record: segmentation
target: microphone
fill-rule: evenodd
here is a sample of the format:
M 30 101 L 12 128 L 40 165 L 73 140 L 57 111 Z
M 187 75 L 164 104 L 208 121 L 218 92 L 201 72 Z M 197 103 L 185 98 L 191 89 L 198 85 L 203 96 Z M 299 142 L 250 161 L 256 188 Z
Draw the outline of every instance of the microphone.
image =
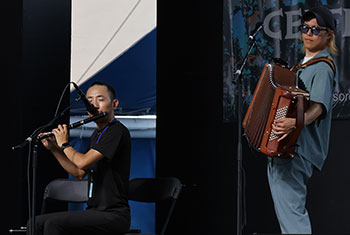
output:
M 88 112 L 93 115 L 97 114 L 98 112 L 97 108 L 92 104 L 89 102 L 85 95 L 77 85 L 73 81 L 72 83 L 73 85 L 80 97 L 84 103 L 85 106 Z
M 263 22 L 258 22 L 256 25 L 255 30 L 254 28 L 253 33 L 250 34 L 249 37 L 250 40 L 253 40 L 258 33 L 263 27 Z

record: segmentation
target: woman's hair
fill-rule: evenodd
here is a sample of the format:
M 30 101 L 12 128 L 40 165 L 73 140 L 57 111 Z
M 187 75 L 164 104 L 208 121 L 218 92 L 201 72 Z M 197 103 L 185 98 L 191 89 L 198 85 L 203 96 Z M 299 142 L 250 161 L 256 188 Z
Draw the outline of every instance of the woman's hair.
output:
M 338 55 L 338 50 L 336 44 L 334 31 L 329 29 L 328 33 L 329 33 L 331 37 L 327 44 L 327 48 L 328 48 L 330 53 L 334 56 Z

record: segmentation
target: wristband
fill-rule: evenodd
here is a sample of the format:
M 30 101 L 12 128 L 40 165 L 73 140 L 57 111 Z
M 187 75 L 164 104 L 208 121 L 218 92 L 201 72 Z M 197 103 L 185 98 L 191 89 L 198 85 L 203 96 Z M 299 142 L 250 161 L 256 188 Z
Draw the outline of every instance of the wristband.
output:
M 60 148 L 63 152 L 64 150 L 64 149 L 71 146 L 68 142 L 64 143 L 63 143 Z

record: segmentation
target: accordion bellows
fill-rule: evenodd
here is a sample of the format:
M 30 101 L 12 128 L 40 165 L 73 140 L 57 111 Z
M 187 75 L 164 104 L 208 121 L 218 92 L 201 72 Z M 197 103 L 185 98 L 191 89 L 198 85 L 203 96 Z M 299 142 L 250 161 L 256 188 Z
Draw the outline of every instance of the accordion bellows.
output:
M 309 94 L 296 86 L 296 77 L 295 73 L 287 69 L 276 64 L 266 64 L 263 70 L 255 90 L 253 97 L 243 121 L 244 132 L 251 146 L 260 152 L 270 157 L 293 158 L 295 144 L 302 128 L 304 124 L 304 112 L 307 107 Z M 272 133 L 272 124 L 274 120 L 286 117 L 296 118 L 296 129 L 286 138 L 279 142 L 279 136 Z

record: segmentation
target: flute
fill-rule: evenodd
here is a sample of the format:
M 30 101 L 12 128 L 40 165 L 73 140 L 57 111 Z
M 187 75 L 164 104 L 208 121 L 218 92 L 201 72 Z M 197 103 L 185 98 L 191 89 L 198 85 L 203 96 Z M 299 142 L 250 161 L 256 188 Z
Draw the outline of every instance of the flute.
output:
M 87 118 L 82 120 L 68 125 L 68 129 L 73 129 L 85 124 L 99 119 L 108 115 L 107 111 L 92 117 Z M 51 132 L 48 132 L 47 134 L 37 137 L 38 141 L 39 140 L 45 139 L 49 137 L 54 136 L 55 135 Z

